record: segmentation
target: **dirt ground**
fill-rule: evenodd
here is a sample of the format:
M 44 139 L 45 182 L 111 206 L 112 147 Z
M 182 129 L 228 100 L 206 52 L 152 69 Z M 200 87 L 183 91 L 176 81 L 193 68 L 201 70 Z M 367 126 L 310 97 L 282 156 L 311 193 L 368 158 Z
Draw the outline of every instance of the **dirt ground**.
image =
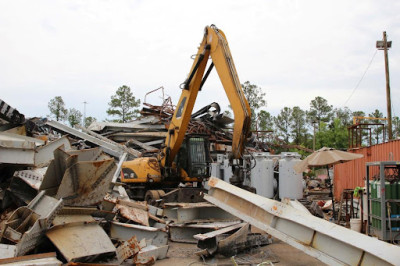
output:
M 272 244 L 254 249 L 244 253 L 237 255 L 233 258 L 238 265 L 256 265 L 260 263 L 269 261 L 276 265 L 282 266 L 287 265 L 305 265 L 303 266 L 325 265 L 324 263 L 278 240 L 274 239 Z M 233 261 L 229 258 L 226 258 L 222 256 L 218 256 L 204 260 L 204 261 L 194 253 L 199 250 L 195 244 L 188 244 L 172 242 L 169 242 L 168 258 L 166 259 L 157 261 L 155 265 L 160 266 L 174 266 L 207 265 L 216 265 L 220 266 L 225 265 L 234 265 Z

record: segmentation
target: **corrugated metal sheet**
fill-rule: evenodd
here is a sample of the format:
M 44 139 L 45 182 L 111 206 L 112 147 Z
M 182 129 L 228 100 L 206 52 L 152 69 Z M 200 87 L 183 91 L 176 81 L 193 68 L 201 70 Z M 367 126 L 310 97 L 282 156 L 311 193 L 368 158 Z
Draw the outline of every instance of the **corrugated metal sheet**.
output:
M 400 161 L 400 139 L 392 141 L 358 149 L 348 150 L 351 152 L 364 155 L 364 157 L 356 160 L 341 164 L 335 165 L 334 170 L 335 179 L 334 180 L 334 193 L 335 199 L 340 200 L 341 194 L 344 189 L 353 189 L 358 186 L 363 187 L 366 173 L 366 162 L 383 161 Z M 370 169 L 377 172 L 377 169 L 372 169 Z M 373 172 L 372 172 L 372 174 L 378 174 Z

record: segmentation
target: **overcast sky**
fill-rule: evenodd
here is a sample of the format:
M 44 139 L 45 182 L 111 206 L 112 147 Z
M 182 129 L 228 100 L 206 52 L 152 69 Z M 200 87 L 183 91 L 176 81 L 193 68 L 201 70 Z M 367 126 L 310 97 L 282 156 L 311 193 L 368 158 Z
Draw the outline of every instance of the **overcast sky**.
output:
M 232 1 L 186 1 L 165 0 L 131 1 L 72 1 L 35 1 L 1 0 L 0 6 L 0 98 L 28 117 L 49 115 L 47 104 L 54 96 L 62 96 L 68 108 L 75 108 L 83 111 L 83 101 L 88 102 L 85 115 L 96 117 L 99 121 L 107 118 L 106 111 L 111 95 L 122 85 L 130 86 L 136 98 L 142 101 L 147 92 L 162 86 L 175 104 L 180 94 L 179 85 L 184 81 L 192 63 L 191 55 L 196 53 L 206 25 L 214 24 L 226 34 L 241 83 L 248 81 L 259 86 L 266 93 L 267 109 L 274 116 L 284 107 L 299 106 L 303 109 L 309 109 L 309 102 L 317 96 L 323 96 L 333 107 L 344 107 L 345 103 L 353 111 L 364 110 L 367 114 L 378 108 L 386 115 L 386 100 L 383 50 L 377 52 L 366 75 L 350 99 L 352 93 L 376 51 L 375 44 L 385 30 L 393 44 L 389 54 L 392 102 L 394 115 L 400 116 L 400 51 L 400 1 L 345 0 L 325 1 Z M 225 110 L 229 104 L 215 70 L 199 95 L 195 110 L 216 100 Z M 161 92 L 148 98 L 148 102 L 155 105 L 161 104 Z

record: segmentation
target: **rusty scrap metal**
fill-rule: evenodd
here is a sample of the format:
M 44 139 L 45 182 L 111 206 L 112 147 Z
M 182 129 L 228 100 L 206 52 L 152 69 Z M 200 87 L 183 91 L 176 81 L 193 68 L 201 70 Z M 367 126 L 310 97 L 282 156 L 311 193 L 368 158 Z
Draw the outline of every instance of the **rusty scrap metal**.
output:
M 232 135 L 229 131 L 225 130 L 226 126 L 234 121 L 234 120 L 220 113 L 220 108 L 217 103 L 213 103 L 208 105 L 193 113 L 191 121 L 189 123 L 187 131 L 190 134 L 205 134 L 209 135 L 211 141 L 227 141 L 232 140 Z M 163 102 L 163 105 L 159 106 L 152 105 L 144 102 L 145 107 L 142 109 L 141 114 L 144 116 L 158 116 L 160 120 L 164 122 L 166 127 L 167 128 L 171 118 L 174 112 L 175 107 L 171 104 L 168 99 Z
M 201 248 L 202 250 L 196 253 L 196 255 L 201 256 L 206 256 L 213 255 L 217 252 L 219 239 L 224 236 L 224 234 L 228 233 L 232 231 L 237 230 L 241 228 L 247 224 L 245 223 L 240 223 L 220 229 L 213 231 L 207 233 L 194 235 L 193 237 L 198 240 L 197 245 L 197 247 Z
M 128 240 L 123 242 L 116 250 L 117 255 L 118 263 L 121 264 L 126 260 L 132 257 L 138 253 L 141 249 L 142 248 L 146 246 L 145 241 L 138 242 L 135 236 L 132 237 L 132 238 Z
M 119 204 L 118 203 L 115 207 L 119 210 L 119 214 L 123 217 L 129 220 L 145 226 L 149 226 L 149 214 L 147 211 L 140 209 L 127 206 Z
M 195 254 L 202 256 L 214 255 L 216 253 L 229 257 L 236 255 L 241 252 L 255 247 L 266 245 L 272 243 L 270 236 L 265 234 L 264 235 L 251 233 L 250 231 L 250 227 L 248 223 L 242 223 L 237 225 L 226 228 L 221 229 L 207 234 L 194 236 L 199 240 L 197 246 L 203 250 Z M 237 231 L 230 235 L 226 235 L 227 232 L 234 231 L 233 230 Z
M 152 105 L 148 103 L 143 103 L 144 106 L 140 112 L 143 116 L 154 116 L 159 117 L 161 121 L 169 121 L 173 114 L 175 109 L 174 105 L 172 105 L 172 101 L 170 97 L 169 97 L 165 100 L 164 100 L 162 105 L 160 106 Z
M 115 222 L 111 222 L 110 233 L 111 238 L 122 241 L 126 241 L 130 239 L 134 236 L 140 241 L 144 239 L 151 241 L 153 245 L 161 246 L 167 244 L 168 240 L 168 234 L 164 229 L 138 225 L 122 223 L 114 221 Z
M 169 246 L 167 245 L 160 246 L 148 245 L 140 250 L 133 260 L 134 265 L 150 265 L 154 264 L 155 261 L 159 259 L 163 259 L 167 257 L 167 254 Z
M 183 188 L 178 188 L 171 191 L 165 194 L 162 198 L 163 198 L 163 202 L 167 203 L 184 202 L 188 203 L 193 202 L 198 202 L 205 201 L 202 196 L 202 193 L 206 190 L 202 188 L 196 188 L 192 187 L 188 188 L 182 187 Z
M 103 198 L 109 188 L 116 166 L 113 159 L 106 159 L 108 160 L 96 161 L 90 161 L 78 162 L 74 164 L 66 170 L 56 196 L 58 198 L 64 198 L 65 204 L 73 206 L 87 206 L 96 204 L 102 201 Z
M 221 229 L 213 231 L 207 233 L 194 235 L 193 237 L 198 240 L 202 240 L 201 241 L 216 237 L 217 236 L 223 234 L 228 233 L 234 230 L 241 228 L 247 224 L 245 223 L 238 223 L 231 226 L 225 227 Z
M 185 243 L 197 243 L 197 239 L 194 238 L 194 235 L 207 233 L 212 231 L 238 224 L 242 222 L 238 220 L 239 221 L 229 221 L 225 222 L 221 221 L 204 223 L 185 224 L 181 224 L 175 223 L 169 224 L 170 236 L 171 241 Z
M 251 234 L 249 231 L 249 224 L 242 226 L 238 231 L 227 237 L 218 241 L 218 247 L 217 252 L 227 257 L 230 257 L 236 255 L 241 252 L 245 250 L 264 245 L 271 244 L 272 240 L 270 236 L 265 234 L 264 235 L 260 234 Z
M 40 168 L 29 170 L 25 170 L 17 171 L 14 173 L 14 177 L 17 177 L 21 179 L 28 184 L 33 188 L 38 191 L 43 180 L 45 174 L 47 170 L 47 167 L 44 168 Z
M 35 247 L 40 241 L 43 234 L 50 226 L 55 216 L 60 210 L 63 204 L 62 200 L 57 200 L 51 197 L 44 195 L 44 191 L 42 191 L 26 206 L 21 207 L 15 210 L 8 218 L 4 225 L 0 239 L 4 238 L 16 244 L 16 255 L 19 256 L 23 255 L 35 248 Z
M 302 146 L 300 145 L 288 144 L 283 140 L 277 137 L 274 137 L 275 142 L 267 142 L 267 146 L 268 145 L 272 147 L 275 147 L 287 149 L 296 149 L 311 153 L 313 152 L 313 150 Z

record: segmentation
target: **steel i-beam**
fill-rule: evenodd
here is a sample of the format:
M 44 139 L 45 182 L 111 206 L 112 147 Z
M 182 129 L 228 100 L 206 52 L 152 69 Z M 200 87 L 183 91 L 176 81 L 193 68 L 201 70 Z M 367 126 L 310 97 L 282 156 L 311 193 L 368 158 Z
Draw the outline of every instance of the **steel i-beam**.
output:
M 395 246 L 348 229 L 308 214 L 283 203 L 266 198 L 249 192 L 227 183 L 217 178 L 211 178 L 209 182 L 210 189 L 204 198 L 215 205 L 253 225 L 265 231 L 275 237 L 330 265 L 397 265 L 400 261 L 400 247 Z

